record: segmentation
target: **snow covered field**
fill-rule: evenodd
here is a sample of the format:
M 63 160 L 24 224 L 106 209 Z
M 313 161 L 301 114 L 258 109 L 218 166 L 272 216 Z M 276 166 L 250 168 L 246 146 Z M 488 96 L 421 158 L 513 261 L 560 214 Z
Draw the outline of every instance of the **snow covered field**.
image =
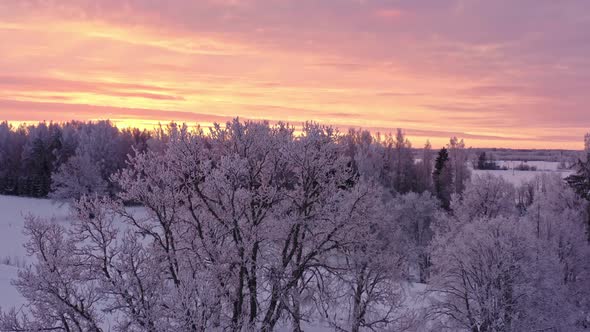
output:
M 38 215 L 50 218 L 54 218 L 56 222 L 66 222 L 69 211 L 68 207 L 64 205 L 56 204 L 49 200 L 6 196 L 0 196 L 0 306 L 6 308 L 23 304 L 23 300 L 20 296 L 15 288 L 10 284 L 10 280 L 16 278 L 19 266 L 21 267 L 29 262 L 24 245 L 26 238 L 23 232 L 24 220 L 27 215 Z
M 522 164 L 531 167 L 535 167 L 539 171 L 558 171 L 560 163 L 556 162 L 544 161 L 507 161 L 501 160 L 496 163 L 501 167 L 506 166 L 511 170 L 515 167 L 517 167 Z
M 472 170 L 472 175 L 481 174 L 492 174 L 503 178 L 516 186 L 531 180 L 535 177 L 543 173 L 554 173 L 559 174 L 563 179 L 574 172 L 571 170 L 559 170 L 558 168 L 559 162 L 531 161 L 527 162 L 526 165 L 538 167 L 536 171 L 523 171 L 513 170 L 512 168 L 521 164 L 521 162 L 513 161 L 499 161 L 498 166 L 507 166 L 510 170 Z

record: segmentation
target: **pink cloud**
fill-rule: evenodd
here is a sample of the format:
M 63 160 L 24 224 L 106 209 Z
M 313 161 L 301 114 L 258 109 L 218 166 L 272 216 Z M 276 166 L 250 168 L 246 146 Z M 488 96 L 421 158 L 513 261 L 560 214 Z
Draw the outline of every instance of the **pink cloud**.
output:
M 585 16 L 587 5 L 585 0 L 561 2 L 532 0 L 512 1 L 413 0 L 392 2 L 379 0 L 348 1 L 282 0 L 172 0 L 164 2 L 132 0 L 28 1 L 0 2 L 0 73 L 0 98 L 44 102 L 65 102 L 59 107 L 38 102 L 33 108 L 0 103 L 0 120 L 6 116 L 64 117 L 78 115 L 115 114 L 115 109 L 135 118 L 168 115 L 190 120 L 190 113 L 153 113 L 152 109 L 171 110 L 197 110 L 202 114 L 299 119 L 308 118 L 383 128 L 407 125 L 413 130 L 466 133 L 483 132 L 498 133 L 497 137 L 518 137 L 521 131 L 533 137 L 579 137 L 590 128 L 588 85 L 590 73 L 590 23 Z
M 386 19 L 396 19 L 401 17 L 403 12 L 397 9 L 380 9 L 375 11 L 375 15 L 378 17 Z

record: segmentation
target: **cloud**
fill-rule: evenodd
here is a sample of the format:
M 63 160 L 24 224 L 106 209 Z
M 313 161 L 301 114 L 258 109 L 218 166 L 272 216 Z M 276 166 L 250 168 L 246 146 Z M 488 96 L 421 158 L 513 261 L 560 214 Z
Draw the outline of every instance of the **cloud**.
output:
M 375 11 L 375 16 L 386 19 L 396 19 L 401 17 L 402 15 L 402 11 L 395 9 L 385 8 L 387 9 L 379 9 Z
M 123 118 L 128 119 L 155 120 L 164 121 L 195 122 L 225 122 L 233 118 L 230 117 L 184 111 L 117 107 L 76 104 L 52 102 L 34 102 L 0 99 L 0 108 L 2 112 L 4 120 L 13 121 L 30 121 L 53 120 L 59 121 L 76 120 L 105 119 Z
M 77 92 L 91 93 L 122 97 L 131 97 L 160 100 L 185 100 L 182 96 L 174 94 L 175 90 L 153 85 L 149 85 L 130 83 L 98 82 L 84 81 L 77 81 L 58 79 L 43 77 L 32 77 L 0 76 L 0 88 L 5 91 L 22 91 L 30 93 L 35 92 L 58 92 L 79 93 Z
M 0 2 L 0 74 L 0 96 L 3 100 L 0 116 L 50 118 L 123 113 L 132 118 L 168 116 L 191 120 L 192 109 L 199 114 L 195 117 L 234 115 L 253 118 L 304 120 L 315 119 L 347 126 L 360 124 L 377 128 L 410 126 L 409 130 L 473 134 L 473 139 L 517 146 L 534 145 L 529 141 L 518 140 L 523 131 L 527 137 L 542 137 L 556 141 L 571 140 L 566 146 L 575 147 L 582 143 L 572 140 L 590 128 L 588 85 L 590 78 L 590 23 L 585 0 L 561 2 L 532 0 L 512 1 L 415 0 L 390 2 L 381 0 L 345 1 L 283 0 L 279 1 L 249 0 L 91 1 L 23 0 Z M 515 142 L 501 141 L 502 136 L 515 138 Z M 499 135 L 475 135 L 476 131 Z

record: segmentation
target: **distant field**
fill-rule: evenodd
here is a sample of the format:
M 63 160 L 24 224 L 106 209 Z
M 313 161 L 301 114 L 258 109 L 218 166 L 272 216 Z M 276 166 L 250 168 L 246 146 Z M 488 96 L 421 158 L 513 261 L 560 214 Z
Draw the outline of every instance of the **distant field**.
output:
M 513 170 L 513 167 L 520 165 L 524 161 L 499 161 L 496 163 L 500 166 L 507 166 L 510 170 L 472 170 L 472 175 L 481 174 L 492 174 L 503 178 L 517 186 L 523 183 L 531 180 L 535 177 L 543 173 L 552 173 L 559 174 L 563 179 L 574 172 L 571 170 L 558 170 L 559 162 L 537 161 L 529 161 L 524 164 L 537 167 L 537 171 L 523 171 Z
M 524 149 L 479 148 L 472 148 L 471 151 L 475 157 L 480 153 L 485 151 L 488 156 L 493 156 L 495 160 L 514 161 L 540 161 L 555 162 L 557 163 L 562 161 L 569 162 L 574 162 L 582 156 L 582 151 L 572 150 L 546 150 Z

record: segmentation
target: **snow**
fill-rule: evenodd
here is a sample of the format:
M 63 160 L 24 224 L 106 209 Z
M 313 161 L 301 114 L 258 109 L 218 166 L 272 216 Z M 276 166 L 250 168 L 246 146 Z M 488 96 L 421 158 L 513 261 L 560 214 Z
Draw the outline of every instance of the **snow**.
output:
M 67 205 L 55 203 L 50 200 L 7 196 L 0 196 L 0 307 L 6 309 L 24 304 L 24 300 L 10 282 L 17 277 L 18 268 L 26 265 L 30 260 L 23 245 L 26 241 L 26 237 L 23 233 L 24 222 L 26 215 L 37 215 L 52 218 L 57 222 L 63 222 L 67 221 L 69 210 Z
M 512 168 L 516 167 L 522 164 L 537 168 L 537 171 L 555 171 L 559 170 L 559 162 L 541 161 L 505 161 L 496 161 L 499 167 L 505 166 L 512 170 Z
M 24 221 L 26 216 L 31 215 L 40 216 L 53 219 L 57 222 L 64 222 L 68 220 L 69 210 L 68 206 L 64 204 L 54 203 L 53 201 L 45 199 L 38 199 L 8 196 L 0 196 L 0 209 L 1 213 L 0 222 L 0 262 L 26 262 L 27 258 L 26 252 L 23 245 L 26 241 L 26 237 L 23 233 Z M 8 265 L 16 265 L 11 263 Z
M 529 181 L 539 175 L 546 173 L 553 173 L 558 174 L 563 178 L 573 174 L 573 170 L 559 170 L 558 168 L 559 162 L 534 161 L 530 161 L 523 164 L 537 167 L 537 171 L 523 171 L 513 170 L 512 168 L 521 164 L 521 161 L 498 161 L 498 166 L 506 166 L 510 168 L 509 170 L 472 170 L 472 175 L 477 175 L 490 174 L 501 177 L 513 184 L 517 186 Z
M 0 307 L 7 309 L 13 307 L 19 307 L 25 304 L 25 300 L 21 296 L 15 287 L 11 285 L 11 280 L 17 278 L 18 268 L 11 266 L 0 264 Z

